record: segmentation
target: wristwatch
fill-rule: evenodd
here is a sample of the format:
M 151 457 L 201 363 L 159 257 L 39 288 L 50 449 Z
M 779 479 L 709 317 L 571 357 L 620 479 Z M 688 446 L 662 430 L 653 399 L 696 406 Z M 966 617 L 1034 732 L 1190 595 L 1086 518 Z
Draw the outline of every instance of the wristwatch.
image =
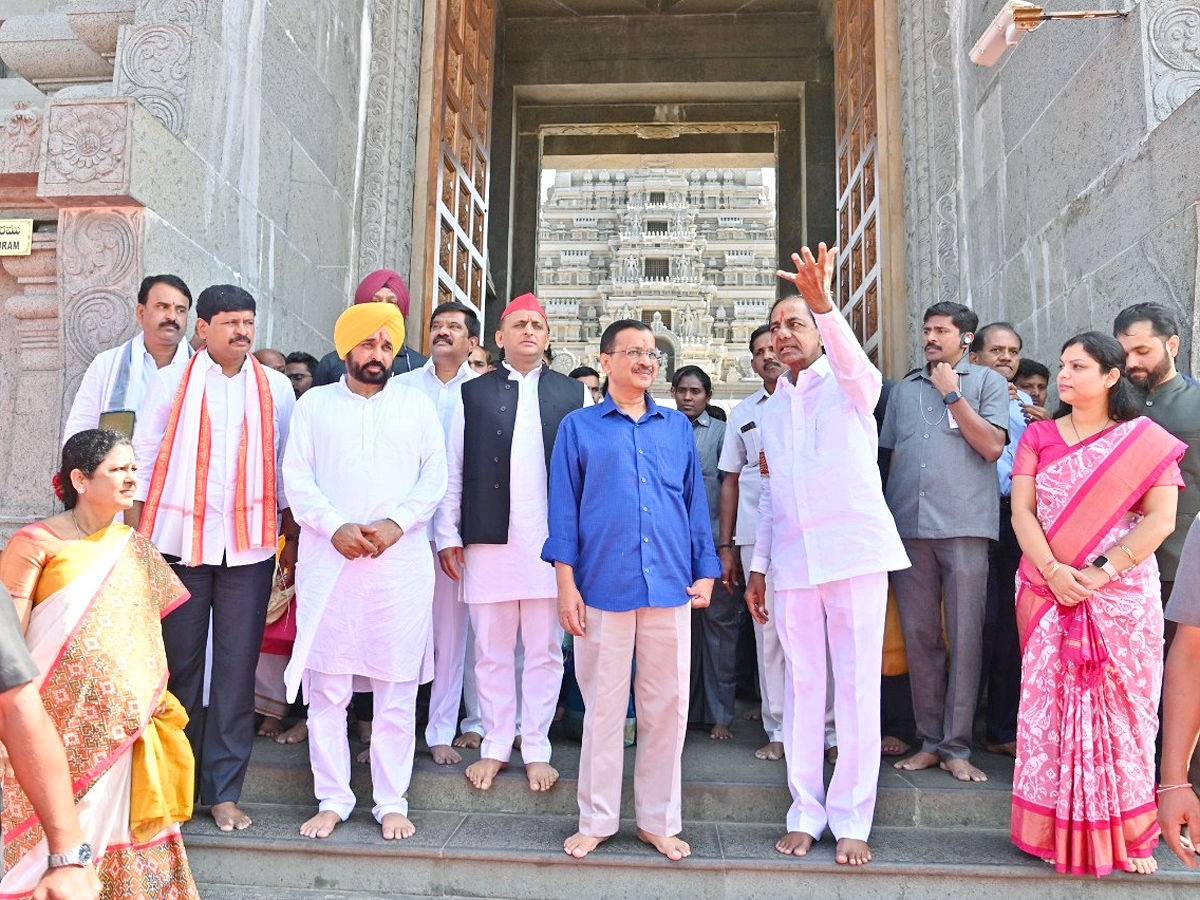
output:
M 953 390 L 943 396 L 943 403 L 948 406 L 958 401 L 963 396 L 961 392 L 957 390 Z
M 71 866 L 86 867 L 93 859 L 92 847 L 85 842 L 74 849 L 64 853 L 49 854 L 47 862 L 47 869 Z
M 1102 570 L 1112 579 L 1116 580 L 1120 574 L 1105 555 L 1099 555 L 1093 561 L 1093 565 Z

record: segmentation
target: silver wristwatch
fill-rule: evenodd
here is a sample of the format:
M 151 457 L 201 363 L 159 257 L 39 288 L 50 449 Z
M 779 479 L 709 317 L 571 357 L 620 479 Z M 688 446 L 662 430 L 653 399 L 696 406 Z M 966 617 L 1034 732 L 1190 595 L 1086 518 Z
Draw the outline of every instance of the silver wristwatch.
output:
M 47 864 L 49 869 L 71 866 L 87 866 L 93 859 L 93 854 L 90 845 L 86 841 L 74 849 L 64 853 L 49 854 Z

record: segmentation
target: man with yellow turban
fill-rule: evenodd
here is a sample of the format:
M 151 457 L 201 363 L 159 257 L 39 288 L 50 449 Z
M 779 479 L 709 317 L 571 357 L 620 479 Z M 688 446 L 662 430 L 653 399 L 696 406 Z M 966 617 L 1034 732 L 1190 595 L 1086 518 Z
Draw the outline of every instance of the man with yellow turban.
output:
M 294 516 L 301 529 L 296 574 L 297 636 L 285 679 L 291 700 L 303 680 L 309 705 L 310 756 L 319 811 L 299 829 L 304 837 L 325 838 L 352 813 L 356 799 L 351 789 L 346 710 L 356 683 L 374 692 L 374 722 L 370 753 L 375 815 L 385 839 L 408 838 L 416 829 L 407 817 L 407 794 L 414 758 L 416 694 L 431 627 L 435 560 L 424 528 L 445 490 L 447 477 L 443 430 L 435 406 L 422 392 L 390 380 L 395 350 L 403 346 L 404 324 L 400 311 L 390 303 L 369 302 L 349 307 L 336 322 L 334 340 L 347 373 L 336 383 L 310 389 L 298 402 L 283 466 L 284 483 L 295 487 Z

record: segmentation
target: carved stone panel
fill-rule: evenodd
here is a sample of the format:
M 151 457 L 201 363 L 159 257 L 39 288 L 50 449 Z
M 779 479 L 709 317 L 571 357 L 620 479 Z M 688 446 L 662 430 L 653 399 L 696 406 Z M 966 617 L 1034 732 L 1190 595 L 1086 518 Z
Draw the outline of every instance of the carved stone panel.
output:
M 142 271 L 141 257 L 144 213 L 140 208 L 81 209 L 60 212 L 59 284 L 64 332 L 64 376 L 63 407 L 68 407 L 86 367 L 97 354 L 129 338 L 135 330 L 133 307 Z
M 1194 94 L 1200 91 L 1200 0 L 1145 0 L 1142 12 L 1148 71 L 1148 125 L 1152 129 L 1162 122 Z
M 181 137 L 185 134 L 188 64 L 192 50 L 193 30 L 191 26 L 168 24 L 149 24 L 122 27 L 115 73 L 116 90 L 119 94 L 136 99 L 175 135 Z
M 39 196 L 50 198 L 69 197 L 103 198 L 123 197 L 128 191 L 132 133 L 130 128 L 131 100 L 115 99 L 50 102 L 46 115 L 38 192 Z
M 197 24 L 203 21 L 209 5 L 208 0 L 138 0 L 135 16 L 135 24 Z
M 41 148 L 43 119 L 42 112 L 31 108 L 29 101 L 15 101 L 13 110 L 8 113 L 5 121 L 0 124 L 0 175 L 24 174 L 37 172 Z

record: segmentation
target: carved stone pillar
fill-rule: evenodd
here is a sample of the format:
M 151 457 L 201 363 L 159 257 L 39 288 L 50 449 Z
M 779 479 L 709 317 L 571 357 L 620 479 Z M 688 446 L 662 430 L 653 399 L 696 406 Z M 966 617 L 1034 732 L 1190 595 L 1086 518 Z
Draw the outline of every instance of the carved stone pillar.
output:
M 1152 131 L 1189 98 L 1200 90 L 1200 0 L 1144 0 L 1141 12 L 1144 24 L 1144 40 L 1148 77 L 1147 86 L 1148 126 Z
M 54 504 L 49 480 L 56 469 L 60 423 L 57 400 L 62 394 L 62 334 L 57 287 L 56 235 L 40 232 L 33 236 L 33 252 L 27 257 L 3 257 L 2 267 L 16 282 L 20 291 L 9 296 L 2 304 L 7 327 L 15 333 L 16 366 L 5 365 L 9 395 L 3 402 L 8 414 L 0 424 L 0 538 L 6 539 L 16 527 L 50 513 Z

